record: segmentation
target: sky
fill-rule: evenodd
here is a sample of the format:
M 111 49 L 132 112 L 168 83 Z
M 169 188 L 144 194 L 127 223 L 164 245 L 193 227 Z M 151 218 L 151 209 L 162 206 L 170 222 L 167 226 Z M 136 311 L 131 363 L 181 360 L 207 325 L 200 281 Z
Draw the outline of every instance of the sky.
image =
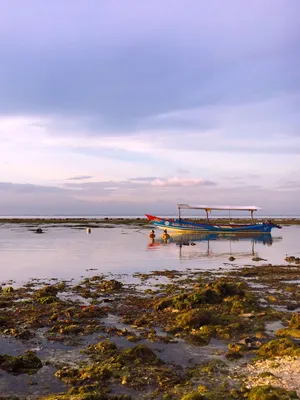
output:
M 176 213 L 178 203 L 218 205 L 260 205 L 266 215 L 300 215 L 300 75 L 300 2 L 296 0 L 255 0 L 244 2 L 237 0 L 154 0 L 150 1 L 128 0 L 0 0 L 0 215 L 141 215 L 145 213 L 161 215 Z

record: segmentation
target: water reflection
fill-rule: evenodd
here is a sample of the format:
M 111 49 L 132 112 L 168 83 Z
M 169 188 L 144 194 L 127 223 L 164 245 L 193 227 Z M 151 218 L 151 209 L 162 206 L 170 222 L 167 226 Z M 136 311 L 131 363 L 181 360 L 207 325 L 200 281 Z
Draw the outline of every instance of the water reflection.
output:
M 275 242 L 281 241 L 283 237 L 275 237 L 268 233 L 263 233 L 259 235 L 255 234 L 220 234 L 212 233 L 210 234 L 204 233 L 202 234 L 180 234 L 172 235 L 169 240 L 164 240 L 161 238 L 151 240 L 148 245 L 148 249 L 153 249 L 153 250 L 166 245 L 175 245 L 178 247 L 179 257 L 183 259 L 190 259 L 211 256 L 217 257 L 232 256 L 260 256 L 256 250 L 256 244 L 263 245 L 270 247 Z M 188 246 L 196 246 L 200 242 L 204 243 L 205 247 L 198 250 L 198 246 L 192 250 L 185 252 L 185 248 Z M 234 246 L 234 242 L 239 242 L 238 246 Z M 240 246 L 241 242 L 243 242 L 244 246 Z

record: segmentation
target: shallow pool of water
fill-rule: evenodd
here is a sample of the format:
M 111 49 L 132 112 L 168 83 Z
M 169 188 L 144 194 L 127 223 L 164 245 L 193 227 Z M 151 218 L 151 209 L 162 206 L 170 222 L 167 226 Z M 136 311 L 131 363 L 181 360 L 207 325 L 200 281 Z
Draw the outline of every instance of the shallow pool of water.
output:
M 44 227 L 45 234 L 36 234 L 24 225 L 13 225 L 5 224 L 0 227 L 0 248 L 1 266 L 0 283 L 13 280 L 21 284 L 32 278 L 41 278 L 78 279 L 82 276 L 91 276 L 97 274 L 120 274 L 126 282 L 126 274 L 130 275 L 135 272 L 149 272 L 154 270 L 173 269 L 185 270 L 189 268 L 196 269 L 210 270 L 239 265 L 264 263 L 281 264 L 286 264 L 284 259 L 286 255 L 300 256 L 300 226 L 289 226 L 279 230 L 274 230 L 272 237 L 248 237 L 244 238 L 223 236 L 215 237 L 208 236 L 172 237 L 170 243 L 165 243 L 160 239 L 161 231 L 156 232 L 157 237 L 154 243 L 150 243 L 148 237 L 149 230 L 131 227 L 95 228 L 89 235 L 85 230 L 62 226 Z M 252 257 L 261 257 L 262 261 L 252 261 Z M 235 261 L 229 261 L 230 256 L 235 257 Z

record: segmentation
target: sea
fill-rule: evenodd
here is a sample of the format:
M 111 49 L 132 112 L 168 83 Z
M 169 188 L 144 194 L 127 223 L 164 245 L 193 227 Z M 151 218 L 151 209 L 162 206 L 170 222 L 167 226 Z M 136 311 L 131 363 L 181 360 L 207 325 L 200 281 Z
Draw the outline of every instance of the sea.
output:
M 52 280 L 57 279 L 80 281 L 84 277 L 90 277 L 94 275 L 103 274 L 119 278 L 126 282 L 134 282 L 134 274 L 138 272 L 145 273 L 161 270 L 185 270 L 192 269 L 216 271 L 229 270 L 238 266 L 267 264 L 280 265 L 286 264 L 285 258 L 288 254 L 300 258 L 300 225 L 285 226 L 281 229 L 274 228 L 271 235 L 257 235 L 244 237 L 237 235 L 175 235 L 171 234 L 171 239 L 166 244 L 161 238 L 161 231 L 157 229 L 155 241 L 151 242 L 148 237 L 151 227 L 142 227 L 123 225 L 104 225 L 98 228 L 92 228 L 90 233 L 82 227 L 71 224 L 51 224 L 43 226 L 44 234 L 37 234 L 31 226 L 25 223 L 15 224 L 6 222 L 0 225 L 0 285 L 9 282 L 17 286 L 22 285 L 32 279 Z

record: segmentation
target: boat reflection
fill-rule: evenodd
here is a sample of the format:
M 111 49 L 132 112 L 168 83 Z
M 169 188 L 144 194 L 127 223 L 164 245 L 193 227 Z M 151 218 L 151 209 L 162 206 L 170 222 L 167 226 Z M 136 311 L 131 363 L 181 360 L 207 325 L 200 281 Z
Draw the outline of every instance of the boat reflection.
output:
M 271 246 L 275 242 L 282 240 L 282 237 L 273 237 L 270 233 L 254 234 L 217 234 L 213 233 L 207 234 L 180 234 L 172 235 L 170 239 L 166 241 L 160 238 L 151 241 L 148 245 L 148 249 L 157 249 L 160 247 L 167 245 L 176 245 L 179 249 L 179 254 L 180 258 L 195 258 L 211 256 L 217 257 L 232 256 L 258 256 L 255 247 L 256 244 Z M 200 252 L 198 249 L 199 246 L 185 253 L 183 249 L 187 246 L 195 246 L 201 242 L 206 244 L 205 249 L 202 245 Z M 213 251 L 213 242 L 217 242 L 218 251 Z M 240 242 L 236 247 L 234 244 L 235 242 Z

